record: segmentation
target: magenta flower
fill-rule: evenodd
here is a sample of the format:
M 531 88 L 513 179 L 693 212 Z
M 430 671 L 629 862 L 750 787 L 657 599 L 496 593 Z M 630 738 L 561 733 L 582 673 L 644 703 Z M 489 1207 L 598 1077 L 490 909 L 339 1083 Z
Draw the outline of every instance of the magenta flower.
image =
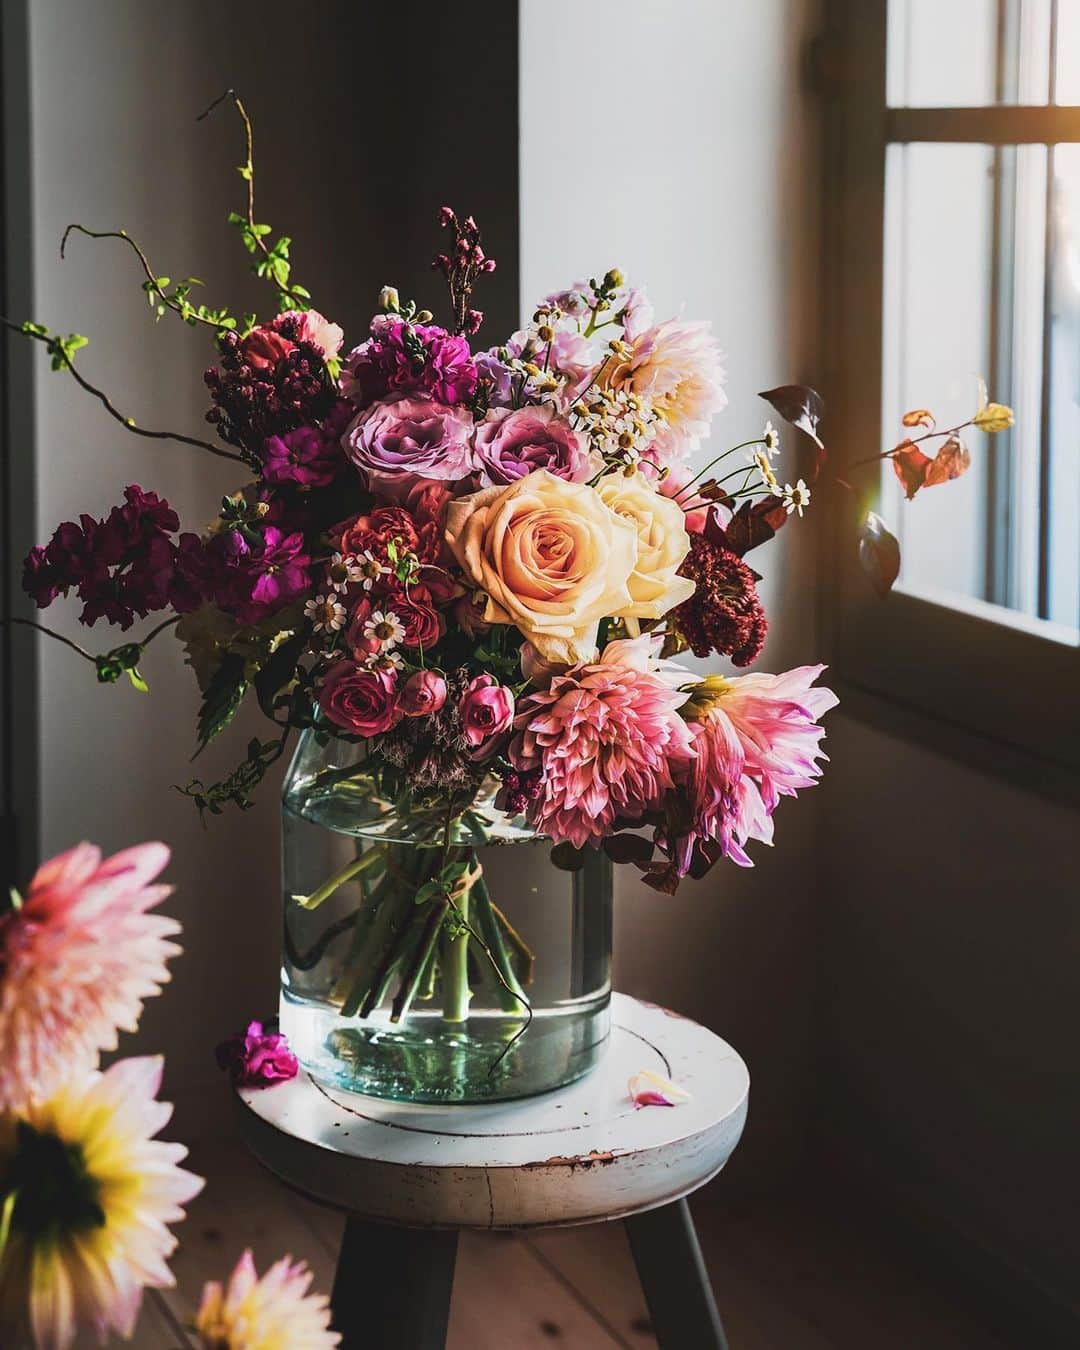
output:
M 677 710 L 684 699 L 653 667 L 648 648 L 639 640 L 609 643 L 599 661 L 580 665 L 552 679 L 549 690 L 532 693 L 523 702 L 514 723 L 518 731 L 507 752 L 513 766 L 524 774 L 539 773 L 540 790 L 527 807 L 531 822 L 557 842 L 568 841 L 578 848 L 598 843 L 617 825 L 641 821 L 675 787 L 675 773 L 681 773 L 694 755 L 691 732 Z
M 304 538 L 299 531 L 287 535 L 277 526 L 267 526 L 263 533 L 262 546 L 252 550 L 237 532 L 232 532 L 228 537 L 232 560 L 221 605 L 244 623 L 255 623 L 306 592 L 309 587 L 310 558 L 304 551 Z
M 475 466 L 471 443 L 472 419 L 466 411 L 424 398 L 401 398 L 376 404 L 358 416 L 343 438 L 345 453 L 354 465 L 366 474 L 372 484 L 411 475 L 452 482 L 465 477 Z
M 267 482 L 275 484 L 294 483 L 304 487 L 325 487 L 331 483 L 344 465 L 339 438 L 309 426 L 302 426 L 279 436 L 271 436 L 264 443 L 262 449 L 262 476 Z
M 461 722 L 465 738 L 472 750 L 472 759 L 479 760 L 489 757 L 496 749 L 498 739 L 511 725 L 514 715 L 514 700 L 512 691 L 500 685 L 491 675 L 485 673 L 474 677 L 467 686 L 460 707 Z
M 441 403 L 467 403 L 477 391 L 478 374 L 466 339 L 437 326 L 417 325 L 407 326 L 401 318 L 391 315 L 378 315 L 371 321 L 371 338 L 346 356 L 342 382 L 343 389 L 358 406 L 365 407 L 377 400 L 409 394 L 427 394 Z
M 234 1034 L 218 1045 L 215 1052 L 218 1065 L 223 1070 L 228 1071 L 235 1086 L 242 1087 L 263 1087 L 294 1078 L 299 1070 L 298 1062 L 288 1047 L 286 1038 L 282 1033 L 267 1032 L 260 1021 L 251 1021 L 244 1032 Z
M 585 482 L 596 472 L 583 439 L 567 420 L 547 404 L 510 411 L 502 408 L 491 410 L 476 430 L 474 444 L 477 467 L 484 486 L 506 485 L 537 469 L 546 469 L 556 476 L 573 482 Z

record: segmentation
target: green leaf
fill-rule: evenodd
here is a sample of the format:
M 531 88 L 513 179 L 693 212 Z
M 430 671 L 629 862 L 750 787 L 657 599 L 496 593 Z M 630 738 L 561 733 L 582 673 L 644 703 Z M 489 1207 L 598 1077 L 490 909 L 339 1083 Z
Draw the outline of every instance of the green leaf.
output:
M 149 693 L 149 685 L 136 667 L 129 667 L 126 672 L 132 685 L 138 692 Z
M 205 691 L 198 716 L 197 731 L 199 745 L 196 755 L 229 724 L 236 712 L 247 689 L 244 657 L 227 652 Z
M 297 663 L 306 646 L 306 636 L 302 632 L 282 643 L 264 664 L 254 677 L 254 686 L 260 707 L 266 715 L 273 717 L 275 698 L 294 680 Z

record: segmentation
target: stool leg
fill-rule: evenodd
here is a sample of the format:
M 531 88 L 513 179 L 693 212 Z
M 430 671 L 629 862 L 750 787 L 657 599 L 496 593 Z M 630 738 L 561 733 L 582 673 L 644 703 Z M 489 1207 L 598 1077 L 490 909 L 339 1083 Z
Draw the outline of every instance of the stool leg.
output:
M 349 1217 L 346 1224 L 331 1297 L 333 1327 L 342 1334 L 342 1350 L 444 1350 L 448 1324 L 458 1237 L 457 1232 L 398 1228 Z
M 629 1217 L 625 1222 L 631 1248 L 660 1350 L 729 1350 L 687 1202 L 682 1199 L 667 1205 Z

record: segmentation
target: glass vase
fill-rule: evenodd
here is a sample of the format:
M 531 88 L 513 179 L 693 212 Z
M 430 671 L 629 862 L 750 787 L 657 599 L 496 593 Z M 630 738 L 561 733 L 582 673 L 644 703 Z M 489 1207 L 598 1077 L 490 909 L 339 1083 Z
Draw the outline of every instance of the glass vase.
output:
M 596 1064 L 608 1038 L 611 952 L 611 870 L 605 854 L 590 850 L 578 871 L 559 870 L 549 861 L 550 845 L 519 818 L 509 818 L 494 806 L 497 780 L 489 779 L 466 797 L 416 796 L 389 767 L 366 755 L 363 747 L 309 729 L 301 737 L 283 789 L 284 927 L 280 1020 L 293 1051 L 310 1074 L 322 1084 L 378 1096 L 425 1103 L 490 1101 L 532 1095 L 572 1082 Z

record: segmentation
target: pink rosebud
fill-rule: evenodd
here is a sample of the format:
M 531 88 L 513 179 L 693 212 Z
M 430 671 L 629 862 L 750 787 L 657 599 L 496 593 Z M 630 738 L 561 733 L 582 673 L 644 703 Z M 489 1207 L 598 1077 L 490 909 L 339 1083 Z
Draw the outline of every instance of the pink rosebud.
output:
M 406 717 L 417 717 L 429 715 L 439 711 L 444 705 L 447 695 L 447 684 L 442 675 L 430 670 L 422 670 L 414 673 L 405 683 L 399 701 L 399 707 Z
M 642 1070 L 632 1076 L 628 1084 L 628 1093 L 636 1109 L 648 1106 L 674 1107 L 691 1100 L 691 1094 L 663 1077 L 649 1070 Z
M 460 710 L 464 734 L 473 751 L 473 759 L 484 759 L 494 751 L 497 738 L 510 727 L 514 714 L 514 701 L 512 691 L 502 686 L 489 674 L 480 674 L 470 681 L 462 700 Z
M 218 1045 L 215 1053 L 219 1067 L 229 1072 L 234 1084 L 239 1087 L 263 1087 L 295 1077 L 299 1068 L 297 1060 L 288 1047 L 284 1034 L 267 1032 L 260 1021 L 251 1021 L 243 1033 L 237 1033 Z

